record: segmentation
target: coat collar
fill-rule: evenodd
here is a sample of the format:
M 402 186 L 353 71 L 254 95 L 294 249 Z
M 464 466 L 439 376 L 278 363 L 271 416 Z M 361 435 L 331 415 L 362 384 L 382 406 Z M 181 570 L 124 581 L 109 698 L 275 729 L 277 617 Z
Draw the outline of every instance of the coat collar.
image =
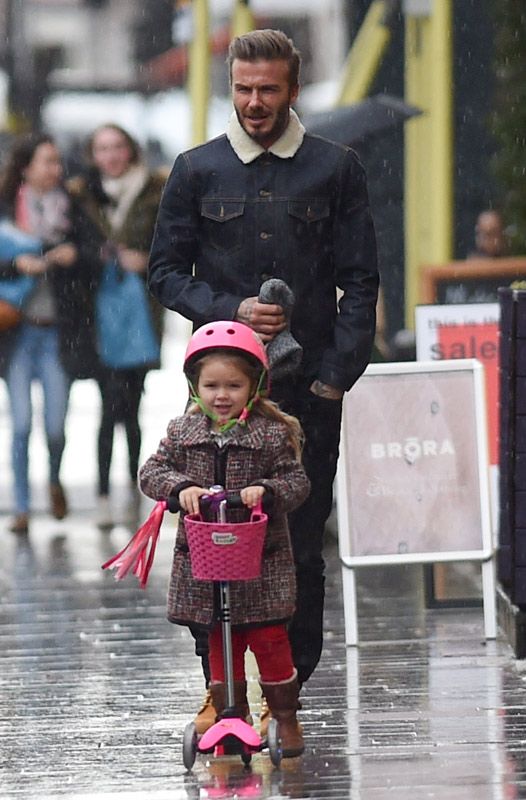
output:
M 241 126 L 234 111 L 231 115 L 227 129 L 226 135 L 234 151 L 240 160 L 245 164 L 252 162 L 262 154 L 268 151 L 281 159 L 292 158 L 300 147 L 303 141 L 305 129 L 294 110 L 290 108 L 289 117 L 289 124 L 281 136 L 267 151 L 250 137 Z
M 234 445 L 255 449 L 259 449 L 263 446 L 265 429 L 268 421 L 253 413 L 247 421 L 247 425 L 236 425 L 231 430 L 231 436 L 229 440 L 229 446 Z M 187 414 L 184 418 L 185 423 L 180 433 L 180 443 L 183 447 L 193 446 L 201 444 L 211 444 L 210 428 L 211 422 L 203 413 Z

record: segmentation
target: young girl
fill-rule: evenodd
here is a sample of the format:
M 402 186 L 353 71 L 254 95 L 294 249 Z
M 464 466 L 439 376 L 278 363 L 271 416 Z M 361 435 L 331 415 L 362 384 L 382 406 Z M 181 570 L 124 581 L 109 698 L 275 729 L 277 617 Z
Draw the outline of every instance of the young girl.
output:
M 261 576 L 255 580 L 231 583 L 231 610 L 236 705 L 245 717 L 249 717 L 244 666 L 244 652 L 250 646 L 258 664 L 261 686 L 272 715 L 278 721 L 284 758 L 303 753 L 302 730 L 296 719 L 299 688 L 288 638 L 286 624 L 293 614 L 295 602 L 295 573 L 286 514 L 302 503 L 311 488 L 300 462 L 301 430 L 296 419 L 284 414 L 263 395 L 268 387 L 268 364 L 264 346 L 257 335 L 245 325 L 227 320 L 204 325 L 193 335 L 186 352 L 184 368 L 190 386 L 193 403 L 184 416 L 171 421 L 165 438 L 140 471 L 140 485 L 143 492 L 154 499 L 175 499 L 185 513 L 199 513 L 199 499 L 213 484 L 221 484 L 229 491 L 238 492 L 249 510 L 265 497 L 273 501 L 265 543 Z M 221 634 L 212 582 L 193 579 L 182 518 L 177 533 L 168 602 L 168 619 L 177 624 L 205 627 L 209 632 L 210 692 L 215 716 L 224 710 L 226 693 Z

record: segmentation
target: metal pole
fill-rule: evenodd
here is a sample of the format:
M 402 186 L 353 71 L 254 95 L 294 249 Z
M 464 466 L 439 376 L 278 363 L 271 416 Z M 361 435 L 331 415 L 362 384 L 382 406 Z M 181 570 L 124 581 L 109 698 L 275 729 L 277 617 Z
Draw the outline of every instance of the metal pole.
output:
M 391 31 L 390 24 L 392 15 L 398 7 L 398 3 L 391 0 L 373 0 L 373 1 L 355 38 L 344 65 L 339 95 L 336 104 L 340 106 L 353 104 L 365 98 L 382 62 L 383 57 L 391 38 Z
M 208 107 L 210 88 L 210 79 L 209 75 L 210 59 L 209 32 L 209 15 L 208 0 L 193 0 L 193 37 L 190 46 L 189 81 L 189 87 L 192 109 L 192 145 L 202 144 L 207 138 Z
M 32 48 L 28 45 L 25 34 L 25 10 L 23 0 L 9 0 L 6 10 L 6 63 L 9 82 L 8 97 L 8 128 L 11 133 L 17 134 L 28 130 L 37 124 L 39 117 L 39 109 L 35 107 L 34 83 L 35 85 L 34 64 Z
M 224 671 L 226 687 L 226 704 L 227 708 L 232 708 L 235 704 L 234 677 L 233 654 L 231 623 L 230 587 L 228 581 L 221 581 L 219 585 L 220 599 L 220 612 L 222 628 L 223 653 Z M 222 524 L 227 522 L 227 499 L 220 502 L 219 511 L 219 520 Z
M 405 296 L 406 327 L 414 328 L 414 307 L 420 300 L 421 267 L 425 264 L 447 263 L 452 257 L 453 172 L 452 75 L 452 0 L 441 0 L 440 3 L 429 3 L 429 13 L 406 14 L 405 87 L 406 101 L 423 109 L 422 115 L 406 122 L 405 129 Z
M 254 29 L 255 25 L 253 13 L 250 9 L 250 5 L 249 0 L 235 0 L 234 10 L 231 29 L 232 37 L 240 36 Z
M 431 46 L 431 57 L 433 68 L 431 72 L 434 122 L 432 130 L 432 142 L 431 146 L 434 157 L 432 162 L 433 204 L 434 226 L 433 257 L 440 263 L 448 262 L 452 258 L 453 172 L 453 87 L 452 64 L 453 53 L 452 14 L 452 0 L 443 0 L 434 6 Z

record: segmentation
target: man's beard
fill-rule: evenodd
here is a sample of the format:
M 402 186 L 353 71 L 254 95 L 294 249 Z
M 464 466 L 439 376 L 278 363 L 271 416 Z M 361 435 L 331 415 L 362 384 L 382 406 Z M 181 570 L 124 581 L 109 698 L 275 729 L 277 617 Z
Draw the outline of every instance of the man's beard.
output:
M 236 107 L 235 112 L 238 120 L 241 126 L 252 140 L 264 147 L 267 140 L 272 140 L 271 144 L 278 140 L 287 128 L 289 120 L 289 105 L 280 108 L 276 115 L 273 126 L 270 131 L 265 132 L 257 130 L 251 132 L 246 128 L 244 119 Z

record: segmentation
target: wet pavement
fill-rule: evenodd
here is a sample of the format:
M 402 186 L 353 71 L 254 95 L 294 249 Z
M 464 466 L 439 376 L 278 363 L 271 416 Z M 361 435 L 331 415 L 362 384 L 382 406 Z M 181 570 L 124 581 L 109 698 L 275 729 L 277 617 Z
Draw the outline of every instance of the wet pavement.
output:
M 99 531 L 94 521 L 92 434 L 96 421 L 94 386 L 75 388 L 70 423 L 65 481 L 73 510 L 61 523 L 47 516 L 44 475 L 37 464 L 34 475 L 36 510 L 27 539 L 7 532 L 9 487 L 2 438 L 0 488 L 0 797 L 4 800 L 72 798 L 98 800 L 105 798 L 167 800 L 230 798 L 400 799 L 497 800 L 526 797 L 526 674 L 502 635 L 495 641 L 484 641 L 482 608 L 425 608 L 422 568 L 416 566 L 361 569 L 358 573 L 360 648 L 345 648 L 341 579 L 335 538 L 327 534 L 328 575 L 325 648 L 319 668 L 303 690 L 301 718 L 306 740 L 306 753 L 274 770 L 266 753 L 255 755 L 250 768 L 244 768 L 239 758 L 199 756 L 191 774 L 182 766 L 182 732 L 203 697 L 203 681 L 188 632 L 165 621 L 164 608 L 174 529 L 174 518 L 166 519 L 148 588 L 141 591 L 132 577 L 118 583 L 99 566 L 128 540 L 137 520 L 126 519 L 131 506 L 120 455 L 113 471 L 118 522 L 111 530 Z M 143 412 L 146 454 L 154 447 L 167 422 L 174 396 L 183 403 L 184 390 L 173 391 L 177 379 L 163 371 L 149 381 Z M 473 574 L 465 567 L 450 571 L 449 590 L 464 595 L 480 591 Z M 260 700 L 254 665 L 250 662 L 249 698 L 256 717 Z M 0 436 L 6 435 L 5 399 L 0 392 Z M 138 516 L 143 520 L 151 506 L 144 500 Z

